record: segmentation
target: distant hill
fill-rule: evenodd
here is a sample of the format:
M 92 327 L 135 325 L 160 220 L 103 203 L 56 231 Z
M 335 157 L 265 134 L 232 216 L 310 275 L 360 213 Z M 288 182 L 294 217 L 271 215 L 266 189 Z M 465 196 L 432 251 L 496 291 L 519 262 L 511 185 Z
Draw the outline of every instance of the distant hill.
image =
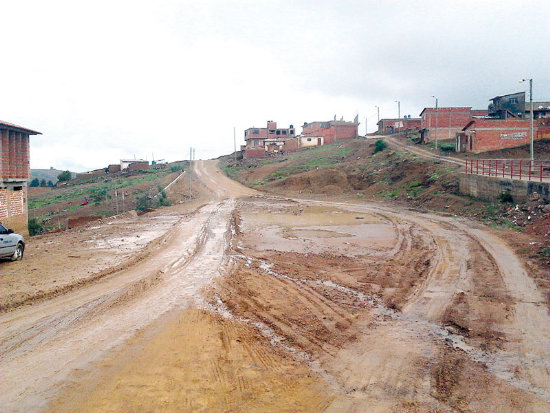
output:
M 62 174 L 63 170 L 51 169 L 31 169 L 31 181 L 36 178 L 40 180 L 44 179 L 47 181 L 46 182 L 51 180 L 54 184 L 57 182 L 57 177 L 61 172 Z M 71 173 L 73 179 L 76 175 L 76 173 L 72 172 Z

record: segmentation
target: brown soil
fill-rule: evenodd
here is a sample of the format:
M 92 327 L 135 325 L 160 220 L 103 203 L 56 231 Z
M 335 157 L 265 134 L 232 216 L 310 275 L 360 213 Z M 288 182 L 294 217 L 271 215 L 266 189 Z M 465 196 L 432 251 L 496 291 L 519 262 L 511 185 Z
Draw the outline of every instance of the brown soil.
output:
M 213 162 L 196 162 L 195 200 L 139 216 L 125 215 L 64 232 L 32 238 L 24 261 L 1 264 L 4 307 L 11 309 L 0 314 L 0 366 L 4 376 L 0 402 L 7 411 L 350 411 L 523 411 L 544 412 L 550 407 L 549 360 L 550 320 L 542 292 L 528 273 L 529 267 L 496 233 L 472 221 L 447 214 L 422 213 L 391 203 L 350 202 L 348 193 L 330 199 L 317 193 L 317 199 L 291 199 L 252 191 L 223 176 Z M 337 176 L 333 179 L 339 187 L 351 181 Z

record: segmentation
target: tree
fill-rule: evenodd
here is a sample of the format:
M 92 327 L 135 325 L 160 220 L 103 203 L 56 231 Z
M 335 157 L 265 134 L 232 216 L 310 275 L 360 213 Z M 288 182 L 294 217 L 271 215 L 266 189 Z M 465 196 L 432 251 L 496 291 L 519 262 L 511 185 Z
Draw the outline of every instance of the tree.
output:
M 58 181 L 63 182 L 69 181 L 71 179 L 71 175 L 70 171 L 66 170 L 67 171 L 64 171 L 57 176 L 58 180 Z
M 43 178 L 40 182 L 40 187 L 46 187 L 47 185 L 45 178 L 44 180 Z
M 387 146 L 386 142 L 384 142 L 384 141 L 380 139 L 375 142 L 375 148 L 374 153 L 380 152 L 380 151 L 384 150 Z
M 47 186 L 51 188 L 53 188 L 55 186 L 53 182 L 50 180 L 47 182 Z
M 38 178 L 34 178 L 29 185 L 31 187 L 38 187 L 40 184 L 40 182 Z

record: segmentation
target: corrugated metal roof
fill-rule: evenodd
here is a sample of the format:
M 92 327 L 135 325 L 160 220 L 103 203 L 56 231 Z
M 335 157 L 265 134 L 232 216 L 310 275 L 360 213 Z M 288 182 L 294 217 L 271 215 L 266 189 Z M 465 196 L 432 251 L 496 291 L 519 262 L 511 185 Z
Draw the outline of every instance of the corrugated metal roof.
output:
M 0 119 L 0 129 L 5 129 L 23 132 L 33 135 L 39 134 L 43 133 L 30 129 L 17 125 L 7 122 L 1 121 Z

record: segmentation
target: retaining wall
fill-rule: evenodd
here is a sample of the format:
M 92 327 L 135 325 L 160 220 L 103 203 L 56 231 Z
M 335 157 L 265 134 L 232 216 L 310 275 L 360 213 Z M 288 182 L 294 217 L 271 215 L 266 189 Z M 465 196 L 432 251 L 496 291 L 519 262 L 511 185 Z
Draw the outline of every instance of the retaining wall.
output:
M 550 183 L 544 182 L 524 181 L 462 173 L 459 178 L 459 192 L 482 200 L 491 201 L 498 201 L 501 194 L 509 192 L 514 202 L 521 203 L 528 201 L 535 191 L 544 199 L 550 202 Z

